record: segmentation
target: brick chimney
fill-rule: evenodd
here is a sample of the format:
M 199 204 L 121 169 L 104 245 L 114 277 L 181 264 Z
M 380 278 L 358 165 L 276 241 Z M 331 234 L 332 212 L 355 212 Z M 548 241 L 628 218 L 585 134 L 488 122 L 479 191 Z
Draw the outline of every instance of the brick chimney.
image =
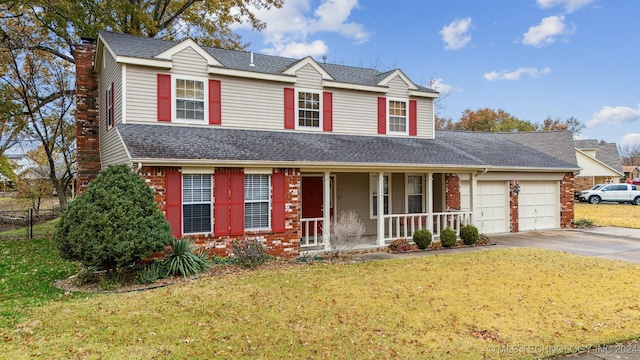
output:
M 76 139 L 77 157 L 76 194 L 81 193 L 86 189 L 90 181 L 96 178 L 101 169 L 99 146 L 98 80 L 98 74 L 94 72 L 93 64 L 95 56 L 96 48 L 94 39 L 82 38 L 75 51 L 76 71 Z

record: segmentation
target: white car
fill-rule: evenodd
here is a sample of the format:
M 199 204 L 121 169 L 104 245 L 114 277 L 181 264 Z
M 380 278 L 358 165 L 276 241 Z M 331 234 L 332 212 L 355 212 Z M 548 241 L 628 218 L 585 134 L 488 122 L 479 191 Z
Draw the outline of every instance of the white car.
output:
M 597 204 L 603 201 L 626 203 L 632 203 L 636 205 L 640 205 L 640 192 L 637 185 L 627 184 L 608 184 L 598 188 L 581 191 L 579 198 L 580 201 L 587 201 L 592 204 Z

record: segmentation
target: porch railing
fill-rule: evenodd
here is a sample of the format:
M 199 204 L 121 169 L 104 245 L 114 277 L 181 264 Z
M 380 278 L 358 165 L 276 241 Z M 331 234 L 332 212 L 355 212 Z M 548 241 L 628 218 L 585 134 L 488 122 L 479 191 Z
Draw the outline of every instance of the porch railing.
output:
M 434 236 L 438 236 L 444 228 L 449 227 L 456 231 L 458 235 L 462 226 L 471 223 L 471 212 L 466 212 L 459 211 L 455 212 L 449 212 L 431 213 L 432 222 L 432 227 L 428 226 L 429 218 L 429 214 L 425 213 L 409 214 L 394 214 L 384 215 L 383 218 L 385 229 L 384 237 L 385 241 L 389 241 L 400 238 L 404 238 L 411 240 L 414 232 L 420 229 L 426 228 L 431 230 Z
M 300 246 L 304 248 L 305 247 L 311 247 L 323 245 L 322 226 L 324 218 L 320 217 L 321 218 L 305 218 L 301 219 L 301 233 Z

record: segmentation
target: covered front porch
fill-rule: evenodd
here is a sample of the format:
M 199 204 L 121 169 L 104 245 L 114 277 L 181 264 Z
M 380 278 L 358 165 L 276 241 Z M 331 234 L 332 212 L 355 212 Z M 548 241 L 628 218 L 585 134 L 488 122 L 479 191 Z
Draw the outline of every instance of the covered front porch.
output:
M 365 226 L 364 242 L 357 248 L 371 248 L 384 246 L 396 239 L 405 238 L 411 242 L 414 232 L 420 229 L 429 229 L 434 235 L 434 241 L 439 241 L 439 233 L 448 226 L 458 233 L 463 225 L 473 224 L 474 197 L 476 182 L 476 171 L 469 172 L 470 186 L 470 193 L 467 199 L 461 200 L 466 204 L 463 212 L 461 204 L 460 182 L 455 173 L 435 172 L 422 172 L 413 171 L 323 172 L 301 171 L 300 208 L 300 251 L 330 251 L 331 221 L 344 211 L 354 211 Z

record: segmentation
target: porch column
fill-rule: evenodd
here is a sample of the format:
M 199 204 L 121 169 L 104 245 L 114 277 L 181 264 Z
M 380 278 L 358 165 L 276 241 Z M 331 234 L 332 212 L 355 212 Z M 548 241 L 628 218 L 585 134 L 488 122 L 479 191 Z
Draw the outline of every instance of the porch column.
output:
M 381 171 L 378 175 L 377 194 L 377 240 L 379 246 L 385 246 L 384 233 L 384 173 Z
M 427 220 L 426 228 L 433 234 L 434 229 L 433 228 L 433 173 L 430 172 L 426 174 L 427 183 L 426 186 L 426 192 L 429 196 L 427 200 L 426 208 L 427 212 Z
M 331 247 L 330 241 L 331 227 L 331 218 L 330 209 L 331 201 L 330 172 L 324 172 L 323 177 L 323 226 L 322 237 L 324 249 L 328 251 Z
M 476 197 L 477 193 L 477 175 L 475 171 L 470 173 L 470 192 L 469 196 L 471 216 L 471 224 L 473 224 L 479 228 L 479 224 L 476 224 L 476 219 L 480 218 L 477 215 L 478 213 Z

